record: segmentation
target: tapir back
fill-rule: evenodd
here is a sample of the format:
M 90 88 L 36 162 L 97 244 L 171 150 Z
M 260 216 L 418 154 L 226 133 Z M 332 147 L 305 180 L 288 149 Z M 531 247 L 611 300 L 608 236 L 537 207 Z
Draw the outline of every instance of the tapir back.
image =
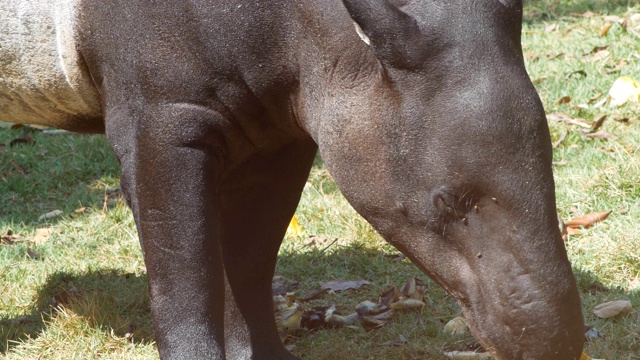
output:
M 78 131 L 99 132 L 103 129 L 99 95 L 77 49 L 75 28 L 76 11 L 78 1 L 55 1 L 39 0 L 31 1 L 13 0 L 0 2 L 0 121 L 25 124 L 33 124 L 63 128 Z

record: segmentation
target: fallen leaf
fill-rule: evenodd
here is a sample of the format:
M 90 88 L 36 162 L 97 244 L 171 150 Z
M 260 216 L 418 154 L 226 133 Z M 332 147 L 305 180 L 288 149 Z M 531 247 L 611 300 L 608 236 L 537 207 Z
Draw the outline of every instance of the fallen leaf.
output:
M 586 128 L 591 128 L 591 124 L 587 123 L 584 119 L 576 118 L 574 118 L 567 114 L 558 112 L 556 113 L 547 114 L 547 117 L 548 121 L 566 122 L 567 123 L 573 125 L 575 125 Z
M 38 253 L 32 250 L 28 250 L 27 253 L 27 257 L 34 260 L 38 260 L 41 259 L 41 255 Z
M 451 359 L 462 360 L 473 360 L 492 359 L 491 355 L 485 352 L 481 353 L 470 351 L 453 351 L 451 352 L 445 352 L 445 356 Z
M 336 308 L 334 304 L 326 311 L 325 318 L 325 322 L 333 326 L 341 326 L 352 325 L 358 323 L 360 319 L 358 313 L 353 313 L 349 315 L 345 316 L 340 315 L 335 313 Z
M 583 227 L 588 228 L 592 226 L 596 223 L 605 220 L 609 216 L 612 211 L 611 210 L 604 212 L 595 212 L 580 216 L 574 218 L 565 223 L 568 228 L 574 228 Z
M 585 338 L 587 341 L 591 341 L 600 338 L 605 337 L 605 335 L 597 329 L 593 327 L 585 325 L 586 330 L 585 333 Z
M 559 27 L 557 23 L 553 23 L 548 25 L 547 25 L 544 30 L 547 33 L 557 30 Z
M 557 104 L 562 104 L 569 103 L 571 101 L 571 97 L 569 96 L 564 96 L 557 100 Z
M 578 230 L 574 228 L 567 227 L 567 235 L 571 235 L 572 236 L 577 235 L 581 235 L 581 232 Z
M 605 139 L 605 140 L 609 139 L 614 138 L 614 135 L 606 131 L 602 130 L 592 133 L 588 133 L 584 134 L 586 137 L 596 139 Z
M 289 225 L 287 229 L 287 235 L 292 236 L 301 236 L 305 233 L 304 229 L 300 224 L 296 215 L 294 215 L 291 220 Z
M 546 54 L 546 56 L 548 60 L 552 60 L 564 55 L 564 53 L 560 52 L 562 53 L 550 53 Z
M 387 341 L 383 343 L 379 344 L 382 346 L 398 346 L 402 345 L 408 341 L 403 335 L 400 335 L 398 339 Z
M 407 298 L 409 299 L 400 300 L 396 302 L 391 304 L 390 307 L 395 310 L 411 310 L 422 309 L 426 304 L 422 301 L 411 298 Z
M 6 234 L 0 236 L 0 243 L 3 244 L 10 245 L 17 242 L 22 242 L 27 241 L 27 240 L 19 235 L 13 234 L 12 230 L 7 230 Z
M 53 211 L 46 213 L 42 215 L 38 218 L 39 221 L 52 219 L 63 214 L 63 211 L 59 210 L 53 210 Z
M 616 79 L 611 88 L 609 92 L 609 98 L 612 106 L 620 106 L 630 101 L 633 102 L 640 102 L 640 82 L 630 77 L 623 76 Z
M 613 317 L 620 314 L 625 314 L 631 312 L 632 306 L 629 300 L 616 300 L 597 305 L 594 309 L 593 313 L 600 318 L 608 318 Z
M 295 330 L 300 328 L 300 325 L 302 316 L 302 312 L 299 307 L 297 303 L 294 303 L 290 306 L 285 307 L 278 309 L 275 313 L 275 318 L 277 327 L 289 330 Z
M 627 65 L 627 64 L 626 60 L 622 59 L 614 68 L 604 71 L 604 74 L 607 75 L 619 72 L 621 71 L 623 67 Z
M 352 289 L 357 289 L 364 285 L 370 285 L 371 282 L 364 280 L 346 280 L 339 279 L 335 280 L 329 281 L 321 285 L 321 289 L 328 289 L 334 291 L 342 291 Z
M 580 17 L 587 18 L 592 17 L 596 15 L 595 13 L 590 11 L 587 11 L 583 13 L 572 13 L 571 16 L 576 17 Z
M 610 55 L 610 51 L 608 50 L 602 50 L 597 52 L 592 56 L 590 57 L 585 61 L 590 62 L 595 62 L 601 60 Z
M 607 115 L 604 115 L 599 118 L 591 125 L 591 129 L 595 131 L 596 130 L 602 126 L 607 117 Z
M 367 328 L 374 328 L 384 326 L 392 318 L 395 313 L 393 309 L 388 310 L 388 311 L 373 315 L 360 316 L 360 320 L 363 326 Z
M 591 54 L 597 53 L 597 52 L 608 49 L 609 47 L 609 45 L 605 45 L 603 46 L 595 46 L 591 51 L 581 54 L 584 56 Z
M 451 335 L 463 335 L 469 330 L 465 320 L 463 317 L 455 317 L 446 324 L 443 329 L 444 332 Z
M 425 285 L 423 281 L 415 277 L 411 277 L 405 281 L 405 283 L 401 290 L 400 289 L 401 294 L 408 298 L 412 298 L 418 300 L 423 300 L 426 289 Z
M 47 241 L 49 237 L 50 237 L 52 233 L 51 229 L 45 228 L 41 228 L 36 230 L 35 234 L 32 240 L 33 243 L 37 244 L 41 244 Z
M 602 26 L 599 31 L 599 36 L 602 37 L 606 36 L 609 30 L 613 24 L 611 23 L 607 23 Z
M 588 103 L 591 103 L 595 101 L 600 98 L 603 94 L 603 93 L 599 92 L 601 93 L 598 93 L 591 97 L 588 101 Z
M 357 305 L 355 310 L 358 314 L 362 316 L 369 315 L 374 315 L 389 310 L 389 307 L 382 303 L 374 303 L 370 301 L 364 301 Z

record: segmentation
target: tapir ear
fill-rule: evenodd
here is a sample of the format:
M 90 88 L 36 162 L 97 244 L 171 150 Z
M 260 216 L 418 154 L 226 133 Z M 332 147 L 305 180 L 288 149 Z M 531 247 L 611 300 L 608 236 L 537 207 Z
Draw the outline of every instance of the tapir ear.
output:
M 387 0 L 342 0 L 351 17 L 360 27 L 364 33 L 370 40 L 370 44 L 380 61 L 395 68 L 412 69 L 419 67 L 423 61 L 424 46 L 423 37 L 419 26 L 415 19 L 392 4 Z

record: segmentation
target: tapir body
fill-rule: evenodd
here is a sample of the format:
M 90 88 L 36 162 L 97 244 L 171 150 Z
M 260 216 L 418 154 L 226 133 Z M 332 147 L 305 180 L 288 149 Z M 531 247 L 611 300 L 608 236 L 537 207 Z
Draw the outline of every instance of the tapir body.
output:
M 522 3 L 516 0 L 410 0 L 242 1 L 18 0 L 0 2 L 0 120 L 53 126 L 81 132 L 105 132 L 122 166 L 121 185 L 136 220 L 148 273 L 155 336 L 162 359 L 295 359 L 279 341 L 271 309 L 271 285 L 278 249 L 298 201 L 317 149 L 349 202 L 388 240 L 457 299 L 475 336 L 496 359 L 563 360 L 580 358 L 583 340 L 583 325 L 577 288 L 557 226 L 550 140 L 543 108 L 525 70 L 520 42 Z

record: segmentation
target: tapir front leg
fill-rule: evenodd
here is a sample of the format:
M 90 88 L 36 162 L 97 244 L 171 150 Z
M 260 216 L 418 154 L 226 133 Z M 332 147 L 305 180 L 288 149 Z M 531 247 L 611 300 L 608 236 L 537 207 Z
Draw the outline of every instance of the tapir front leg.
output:
M 308 140 L 300 140 L 289 144 L 275 151 L 254 155 L 225 180 L 221 188 L 221 228 L 223 256 L 227 279 L 231 290 L 226 295 L 229 300 L 226 304 L 234 307 L 225 311 L 226 351 L 228 359 L 279 360 L 296 358 L 285 350 L 279 338 L 274 322 L 271 285 L 278 251 L 289 222 L 296 208 L 316 151 L 316 144 Z
M 147 267 L 155 338 L 162 359 L 225 359 L 223 322 L 224 296 L 224 275 L 219 235 L 217 186 L 221 167 L 221 157 L 217 156 L 216 137 L 206 130 L 218 120 L 215 113 L 205 108 L 181 104 L 130 107 L 127 111 L 124 106 L 107 111 L 107 134 L 122 165 L 122 186 L 134 213 Z

